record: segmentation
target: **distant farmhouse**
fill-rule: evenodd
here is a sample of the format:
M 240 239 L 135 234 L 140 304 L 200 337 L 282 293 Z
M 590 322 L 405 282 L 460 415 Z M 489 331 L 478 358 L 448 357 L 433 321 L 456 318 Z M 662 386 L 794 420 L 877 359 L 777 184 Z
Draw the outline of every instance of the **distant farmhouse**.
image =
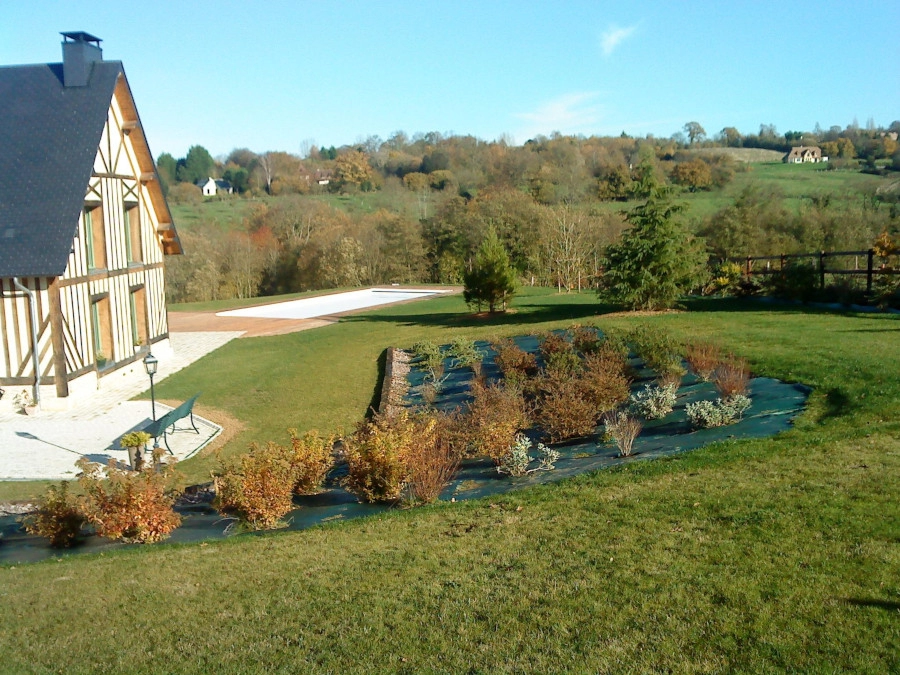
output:
M 823 157 L 820 147 L 814 146 L 795 146 L 785 156 L 783 161 L 787 163 L 811 163 L 828 162 L 828 156 Z
M 214 179 L 210 177 L 205 180 L 200 180 L 195 184 L 201 189 L 203 196 L 215 196 L 219 193 L 233 194 L 233 187 L 230 182 L 220 179 Z
M 6 390 L 4 406 L 18 389 L 29 388 L 47 403 L 64 408 L 70 398 L 100 388 L 103 376 L 138 366 L 151 347 L 158 353 L 169 349 L 163 262 L 165 256 L 183 253 L 121 61 L 103 61 L 99 39 L 83 32 L 63 33 L 63 63 L 0 67 L 0 260 L 0 387 Z

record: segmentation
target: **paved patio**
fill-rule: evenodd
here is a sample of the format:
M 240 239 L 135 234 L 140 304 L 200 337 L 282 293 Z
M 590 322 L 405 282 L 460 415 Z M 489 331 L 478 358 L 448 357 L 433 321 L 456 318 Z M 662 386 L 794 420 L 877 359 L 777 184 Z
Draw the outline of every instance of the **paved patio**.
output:
M 41 411 L 33 416 L 12 412 L 0 412 L 0 480 L 71 479 L 78 473 L 74 463 L 82 456 L 105 464 L 111 457 L 127 462 L 127 452 L 119 447 L 118 440 L 124 433 L 141 428 L 152 418 L 150 401 L 129 401 L 135 396 L 149 389 L 149 379 L 141 369 L 127 374 L 113 374 L 103 379 L 96 394 L 64 411 Z M 238 331 L 225 332 L 190 332 L 170 334 L 172 356 L 160 360 L 158 372 L 155 379 L 157 383 L 242 334 Z M 196 433 L 190 426 L 190 420 L 181 420 L 168 438 L 174 456 L 179 459 L 190 457 L 204 447 L 222 431 L 217 424 L 194 415 L 194 421 L 200 433 Z M 157 416 L 161 416 L 171 408 L 157 403 Z

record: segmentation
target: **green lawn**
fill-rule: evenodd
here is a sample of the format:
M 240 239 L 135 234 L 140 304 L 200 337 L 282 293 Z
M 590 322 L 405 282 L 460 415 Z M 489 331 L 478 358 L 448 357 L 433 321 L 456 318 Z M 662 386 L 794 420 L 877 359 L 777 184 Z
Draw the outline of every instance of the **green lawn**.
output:
M 444 504 L 294 532 L 186 546 L 161 545 L 0 569 L 3 672 L 604 672 L 898 672 L 900 666 L 900 387 L 900 324 L 896 316 L 843 314 L 708 299 L 690 304 L 690 312 L 645 319 L 665 326 L 681 337 L 711 337 L 750 359 L 754 372 L 814 386 L 809 409 L 789 432 L 771 439 L 724 443 L 666 460 L 636 464 L 486 500 Z M 389 345 L 517 333 L 595 320 L 601 326 L 634 324 L 635 318 L 597 319 L 593 296 L 530 291 L 516 302 L 517 313 L 485 322 L 465 315 L 460 298 L 443 298 L 383 309 L 328 327 L 291 335 L 235 341 L 160 384 L 158 395 L 177 399 L 203 389 L 205 401 L 246 421 L 248 430 L 226 450 L 237 453 L 248 441 L 284 437 L 286 427 L 331 429 L 352 427 L 376 396 L 380 353 Z M 182 468 L 198 478 L 210 469 L 207 460 L 190 460 Z

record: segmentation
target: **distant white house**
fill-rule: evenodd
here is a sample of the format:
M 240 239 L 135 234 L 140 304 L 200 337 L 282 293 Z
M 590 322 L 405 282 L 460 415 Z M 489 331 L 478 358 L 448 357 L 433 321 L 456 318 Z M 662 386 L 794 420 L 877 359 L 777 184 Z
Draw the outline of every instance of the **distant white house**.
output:
M 784 157 L 784 162 L 789 163 L 811 163 L 828 162 L 828 157 L 822 155 L 821 149 L 817 146 L 797 146 L 792 148 L 790 152 Z
M 214 179 L 210 177 L 205 180 L 198 181 L 196 184 L 201 189 L 203 196 L 216 196 L 220 191 L 228 194 L 233 194 L 233 186 L 227 181 L 219 179 Z

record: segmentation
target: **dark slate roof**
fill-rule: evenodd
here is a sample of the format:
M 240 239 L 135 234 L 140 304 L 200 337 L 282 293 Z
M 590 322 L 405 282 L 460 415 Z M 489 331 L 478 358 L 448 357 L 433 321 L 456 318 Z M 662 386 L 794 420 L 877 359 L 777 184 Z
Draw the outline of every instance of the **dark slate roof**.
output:
M 62 64 L 0 67 L 0 277 L 23 276 L 58 276 L 64 273 L 108 111 L 122 66 L 118 61 L 94 62 L 87 87 L 63 87 Z

